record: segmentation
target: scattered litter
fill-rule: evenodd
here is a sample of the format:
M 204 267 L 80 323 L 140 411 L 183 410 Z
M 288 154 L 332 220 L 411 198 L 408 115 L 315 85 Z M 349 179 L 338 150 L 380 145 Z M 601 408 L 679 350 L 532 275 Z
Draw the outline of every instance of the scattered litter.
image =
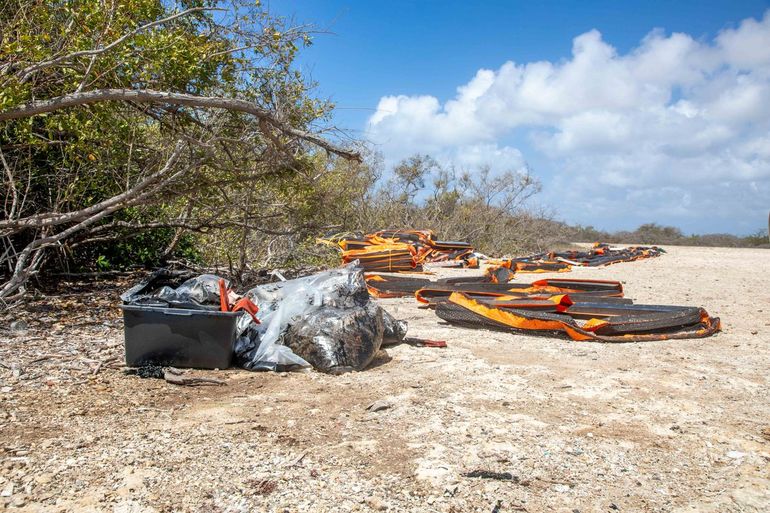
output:
M 477 478 L 486 479 L 518 482 L 519 478 L 508 472 L 497 472 L 486 470 L 474 470 L 467 473 L 461 474 L 465 477 L 470 478 Z
M 411 337 L 404 340 L 406 342 L 410 344 L 423 347 L 442 348 L 447 348 L 447 342 L 443 340 L 420 339 L 418 338 Z
M 164 369 L 162 366 L 154 365 L 145 365 L 140 367 L 129 368 L 124 371 L 125 374 L 130 375 L 135 375 L 145 379 L 149 378 L 162 379 L 164 376 Z
M 186 376 L 181 370 L 170 367 L 165 369 L 164 370 L 163 378 L 167 382 L 173 384 L 187 386 L 214 385 L 221 386 L 227 384 L 223 381 L 212 378 L 191 376 Z
M 595 243 L 591 249 L 584 251 L 547 252 L 519 258 L 507 259 L 497 261 L 501 267 L 518 273 L 569 272 L 573 266 L 588 267 L 604 266 L 622 262 L 627 262 L 660 256 L 666 251 L 656 246 L 647 247 L 641 246 L 633 246 L 622 248 L 613 248 L 605 243 Z

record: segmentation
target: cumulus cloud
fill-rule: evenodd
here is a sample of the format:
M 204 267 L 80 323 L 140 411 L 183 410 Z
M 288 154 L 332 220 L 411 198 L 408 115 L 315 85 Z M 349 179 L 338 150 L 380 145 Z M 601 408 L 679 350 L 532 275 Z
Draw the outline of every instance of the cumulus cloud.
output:
M 445 103 L 432 96 L 383 96 L 368 123 L 367 135 L 392 160 L 416 152 L 427 153 L 465 166 L 481 162 L 520 167 L 525 160 L 537 159 L 546 175 L 546 198 L 565 216 L 580 222 L 618 228 L 652 220 L 687 226 L 703 231 L 713 228 L 743 232 L 758 228 L 767 213 L 770 184 L 770 10 L 760 20 L 748 19 L 708 40 L 696 40 L 689 35 L 653 30 L 632 50 L 622 55 L 595 30 L 574 37 L 571 56 L 557 62 L 504 63 L 496 70 L 481 69 Z M 502 143 L 514 132 L 526 135 L 526 152 Z M 598 207 L 573 206 L 590 198 Z M 599 215 L 615 220 L 615 224 L 592 218 Z

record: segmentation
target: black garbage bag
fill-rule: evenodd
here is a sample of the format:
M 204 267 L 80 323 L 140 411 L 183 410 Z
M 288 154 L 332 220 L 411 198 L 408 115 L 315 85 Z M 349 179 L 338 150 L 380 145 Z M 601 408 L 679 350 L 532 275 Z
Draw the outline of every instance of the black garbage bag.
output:
M 368 366 L 381 346 L 383 339 L 383 310 L 372 302 L 362 306 L 357 306 L 348 308 L 324 307 L 308 313 L 290 325 L 282 339 L 283 344 L 291 348 L 294 353 L 308 362 L 317 370 L 333 374 L 362 370 Z
M 159 269 L 120 296 L 124 304 L 192 309 L 199 309 L 216 311 L 220 310 L 219 287 L 220 276 L 208 274 L 193 276 L 187 271 L 179 272 L 163 269 Z M 225 281 L 227 287 L 229 282 Z

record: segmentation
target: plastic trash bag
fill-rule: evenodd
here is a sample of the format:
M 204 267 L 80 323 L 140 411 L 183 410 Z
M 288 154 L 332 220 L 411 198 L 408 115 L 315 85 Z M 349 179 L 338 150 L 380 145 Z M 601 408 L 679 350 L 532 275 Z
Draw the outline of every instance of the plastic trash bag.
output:
M 406 336 L 408 328 L 408 323 L 405 321 L 398 320 L 386 311 L 378 307 L 382 310 L 383 332 L 383 337 L 382 346 L 387 346 L 399 344 L 403 342 Z
M 249 291 L 246 295 L 260 308 L 257 317 L 261 324 L 255 325 L 243 320 L 239 327 L 241 335 L 236 342 L 235 352 L 238 363 L 245 368 L 253 370 L 273 370 L 279 366 L 311 366 L 308 362 L 295 354 L 283 342 L 282 337 L 292 323 L 298 322 L 305 316 L 318 309 L 326 307 L 345 309 L 364 306 L 370 301 L 362 271 L 353 263 L 344 267 L 327 271 L 306 277 L 259 286 Z
M 124 304 L 137 304 L 151 300 L 157 302 L 159 301 L 153 297 L 153 293 L 164 286 L 176 287 L 186 279 L 192 276 L 188 273 L 182 273 L 161 268 L 146 277 L 128 290 L 121 294 L 120 298 Z
M 181 276 L 190 275 L 177 273 L 164 269 L 160 269 L 121 295 L 121 300 L 126 304 L 193 309 L 220 310 L 219 293 L 219 276 L 208 274 L 199 275 L 188 279 L 176 287 L 174 285 L 179 282 Z M 226 279 L 226 284 L 229 288 L 229 283 Z
M 290 348 L 279 343 L 269 344 L 262 344 L 261 335 L 258 328 L 261 325 L 256 325 L 249 318 L 249 324 L 245 330 L 237 339 L 234 347 L 234 351 L 237 365 L 248 370 L 257 371 L 279 371 L 290 370 L 300 367 L 308 367 L 311 365 L 300 357 L 294 354 Z
M 333 374 L 362 370 L 370 364 L 382 343 L 383 335 L 382 308 L 370 302 L 365 306 L 357 306 L 350 308 L 325 307 L 309 312 L 298 321 L 290 325 L 283 339 L 284 343 L 297 355 L 309 362 L 317 370 Z
M 212 274 L 204 274 L 188 280 L 174 290 L 168 292 L 168 288 L 164 289 L 165 294 L 159 294 L 158 297 L 169 301 L 190 302 L 201 305 L 210 304 L 215 304 L 219 307 L 220 298 L 219 283 L 220 277 Z M 230 282 L 225 279 L 225 286 L 229 289 Z

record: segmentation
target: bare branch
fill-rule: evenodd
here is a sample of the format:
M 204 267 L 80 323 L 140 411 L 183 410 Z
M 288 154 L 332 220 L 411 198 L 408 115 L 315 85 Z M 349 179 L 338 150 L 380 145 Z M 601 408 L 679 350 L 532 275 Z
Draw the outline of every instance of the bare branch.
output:
M 6 160 L 3 152 L 0 147 L 0 161 L 3 167 L 9 183 L 9 187 L 11 192 L 12 198 L 12 203 L 10 211 L 11 212 L 7 212 L 7 218 L 12 220 L 15 216 L 17 207 L 18 199 L 18 195 L 13 174 Z
M 219 108 L 253 115 L 283 133 L 313 144 L 329 152 L 349 160 L 361 161 L 361 153 L 341 148 L 313 133 L 294 128 L 278 119 L 269 111 L 249 101 L 231 98 L 198 96 L 189 94 L 149 90 L 113 89 L 101 89 L 92 91 L 68 94 L 47 100 L 35 100 L 21 106 L 0 112 L 0 121 L 29 117 L 65 108 L 86 105 L 106 101 L 118 101 L 157 104 L 170 104 L 204 108 Z
M 39 214 L 16 220 L 10 219 L 0 222 L 0 229 L 20 229 L 48 227 L 78 220 L 112 207 L 122 205 L 138 196 L 149 187 L 155 184 L 171 171 L 179 158 L 184 148 L 184 144 L 180 141 L 163 167 L 127 191 L 91 206 L 77 211 L 64 213 L 49 213 Z

